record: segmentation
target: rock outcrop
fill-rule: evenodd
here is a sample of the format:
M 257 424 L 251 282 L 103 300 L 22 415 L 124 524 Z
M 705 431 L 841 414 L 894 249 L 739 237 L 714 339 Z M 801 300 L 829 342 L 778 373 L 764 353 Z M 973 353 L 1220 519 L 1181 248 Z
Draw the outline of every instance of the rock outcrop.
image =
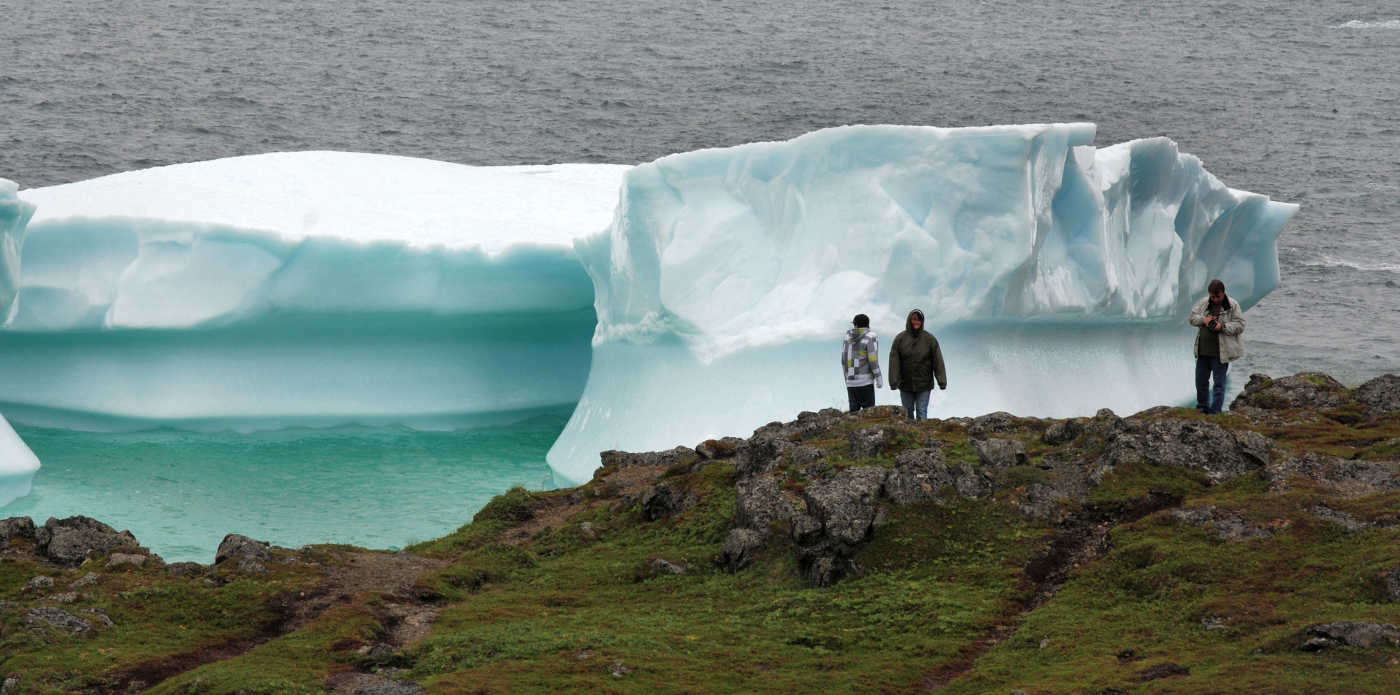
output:
M 78 566 L 91 554 L 103 554 L 119 551 L 149 555 L 149 551 L 141 547 L 129 531 L 118 532 L 107 524 L 84 516 L 74 516 L 63 519 L 49 518 L 42 527 L 36 529 L 34 533 L 36 548 L 41 556 L 61 565 Z

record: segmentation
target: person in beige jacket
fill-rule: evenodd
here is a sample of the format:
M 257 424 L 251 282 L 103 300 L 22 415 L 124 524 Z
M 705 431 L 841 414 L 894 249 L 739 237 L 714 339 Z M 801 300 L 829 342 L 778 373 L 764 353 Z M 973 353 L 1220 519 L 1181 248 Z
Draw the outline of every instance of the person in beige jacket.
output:
M 1208 415 L 1222 413 L 1229 363 L 1245 355 L 1241 336 L 1245 328 L 1243 310 L 1227 296 L 1224 283 L 1217 278 L 1209 283 L 1207 297 L 1199 301 L 1191 312 L 1187 322 L 1199 328 L 1195 339 L 1197 410 Z

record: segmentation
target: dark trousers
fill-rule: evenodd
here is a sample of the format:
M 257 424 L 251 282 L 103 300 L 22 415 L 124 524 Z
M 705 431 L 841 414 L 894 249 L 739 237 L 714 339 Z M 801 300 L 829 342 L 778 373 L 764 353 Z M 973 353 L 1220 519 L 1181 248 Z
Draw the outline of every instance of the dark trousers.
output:
M 1195 375 L 1197 395 L 1197 409 L 1210 414 L 1217 414 L 1222 412 L 1227 379 L 1228 363 L 1222 363 L 1218 356 L 1202 356 L 1197 358 Z M 1212 379 L 1214 383 L 1211 389 Z
M 875 406 L 875 393 L 874 384 L 864 386 L 847 388 L 850 412 L 853 413 L 857 412 L 864 408 Z

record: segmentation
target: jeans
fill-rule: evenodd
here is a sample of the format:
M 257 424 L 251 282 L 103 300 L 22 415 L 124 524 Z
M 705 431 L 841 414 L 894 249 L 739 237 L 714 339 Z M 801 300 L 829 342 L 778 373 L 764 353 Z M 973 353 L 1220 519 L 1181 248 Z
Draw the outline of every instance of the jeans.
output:
M 921 420 L 927 418 L 927 408 L 930 398 L 931 390 L 919 392 L 914 392 L 900 389 L 900 396 L 902 404 L 908 416 L 911 420 Z
M 848 393 L 849 412 L 855 413 L 864 408 L 875 406 L 875 388 L 873 384 L 868 385 L 857 387 L 847 387 Z
M 1222 363 L 1218 356 L 1202 356 L 1197 358 L 1195 372 L 1197 396 L 1197 409 L 1209 414 L 1217 414 L 1222 412 L 1227 379 L 1228 363 Z M 1209 387 L 1213 378 L 1213 388 Z

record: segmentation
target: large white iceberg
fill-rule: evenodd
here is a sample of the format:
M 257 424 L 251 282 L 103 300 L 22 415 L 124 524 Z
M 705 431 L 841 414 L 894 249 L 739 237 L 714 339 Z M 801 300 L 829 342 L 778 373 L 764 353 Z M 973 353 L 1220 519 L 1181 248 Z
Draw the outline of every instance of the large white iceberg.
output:
M 1037 415 L 1077 415 L 1108 407 L 1130 411 L 1190 394 L 1191 331 L 1181 322 L 1210 279 L 1219 276 L 1247 309 L 1278 284 L 1276 238 L 1297 207 L 1226 187 L 1167 139 L 1140 140 L 1096 150 L 1092 123 L 951 129 L 885 126 L 834 128 L 779 142 L 672 155 L 628 171 L 614 221 L 608 231 L 579 243 L 580 256 L 594 281 L 598 318 L 589 383 L 566 429 L 548 454 L 551 465 L 569 479 L 582 480 L 596 465 L 596 452 L 610 448 L 657 449 L 740 432 L 804 409 L 845 405 L 839 374 L 839 339 L 854 313 L 866 313 L 887 347 L 911 308 L 922 308 L 942 343 L 951 385 L 929 408 L 940 417 L 1005 410 Z M 898 402 L 887 390 L 878 402 Z
M 0 336 L 0 403 L 15 420 L 40 424 L 105 428 L 158 425 L 215 428 L 382 421 L 439 427 L 514 417 L 541 408 L 573 405 L 586 379 L 594 320 L 591 283 L 574 254 L 573 238 L 607 226 L 625 165 L 474 167 L 405 157 L 329 152 L 267 154 L 156 168 L 20 192 L 38 210 L 28 225 L 19 290 Z
M 40 467 L 40 462 L 33 452 L 18 435 L 4 417 L 0 414 L 0 508 L 16 499 L 29 494 L 31 489 L 33 476 Z
M 390 156 L 321 152 L 259 155 L 153 169 L 18 193 L 36 207 L 9 283 L 11 299 L 0 334 L 0 408 L 15 421 L 89 427 L 256 427 L 360 421 L 451 427 L 578 403 L 548 458 L 562 478 L 581 481 L 597 466 L 599 450 L 664 448 L 747 431 L 798 411 L 845 404 L 838 366 L 839 338 L 853 313 L 867 313 L 887 346 L 910 307 L 923 308 L 943 344 L 952 384 L 930 407 L 939 416 L 1005 409 L 1027 414 L 1072 415 L 1105 406 L 1129 410 L 1189 395 L 1190 332 L 1180 321 L 1209 278 L 1221 277 L 1247 308 L 1277 285 L 1276 237 L 1296 208 L 1224 186 L 1165 138 L 1095 149 L 1090 123 L 955 129 L 861 125 L 820 131 L 789 141 L 678 154 L 636 167 L 609 165 L 474 167 Z

